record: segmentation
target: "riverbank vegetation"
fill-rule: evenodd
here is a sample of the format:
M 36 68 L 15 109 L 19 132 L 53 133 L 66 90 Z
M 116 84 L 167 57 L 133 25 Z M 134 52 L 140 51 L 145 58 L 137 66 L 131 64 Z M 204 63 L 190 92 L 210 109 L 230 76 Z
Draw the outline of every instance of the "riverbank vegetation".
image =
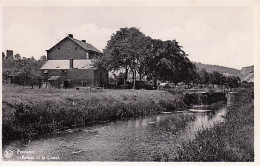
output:
M 182 110 L 186 107 L 183 101 L 183 93 L 152 90 L 154 91 L 142 90 L 137 91 L 133 90 L 111 90 L 105 89 L 101 92 L 97 91 L 95 93 L 91 93 L 88 89 L 81 88 L 80 90 L 70 89 L 34 89 L 18 87 L 14 88 L 6 85 L 3 88 L 2 103 L 3 107 L 2 112 L 2 138 L 4 144 L 18 139 L 28 140 L 38 136 L 55 132 L 59 132 L 70 128 L 79 127 L 103 121 L 137 117 L 144 116 L 150 114 L 157 114 L 165 110 L 169 111 Z
M 178 154 L 176 158 L 171 160 L 178 161 L 237 161 L 254 161 L 254 94 L 253 89 L 245 89 L 241 90 L 235 94 L 235 99 L 232 105 L 228 106 L 227 111 L 228 111 L 225 117 L 225 122 L 216 125 L 215 127 L 198 132 L 196 139 L 189 142 L 190 143 L 185 144 L 178 150 Z

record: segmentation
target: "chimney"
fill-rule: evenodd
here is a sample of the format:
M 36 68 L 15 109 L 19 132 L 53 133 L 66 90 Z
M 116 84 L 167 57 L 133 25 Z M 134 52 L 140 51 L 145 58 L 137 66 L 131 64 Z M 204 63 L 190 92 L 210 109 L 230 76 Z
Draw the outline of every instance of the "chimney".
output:
M 70 62 L 70 68 L 73 69 L 73 59 L 71 57 Z
M 73 38 L 73 34 L 68 34 L 68 38 L 69 37 Z
M 86 42 L 86 40 L 82 40 L 82 42 Z
M 13 50 L 7 50 L 6 53 L 6 59 L 10 59 L 8 58 L 14 59 L 13 56 Z

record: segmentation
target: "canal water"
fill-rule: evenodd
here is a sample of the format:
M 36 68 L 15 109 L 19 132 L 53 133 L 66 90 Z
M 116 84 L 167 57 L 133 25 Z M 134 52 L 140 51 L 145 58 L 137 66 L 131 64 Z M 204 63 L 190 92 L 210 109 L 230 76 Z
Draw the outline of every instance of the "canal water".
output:
M 226 113 L 226 106 L 222 104 L 215 104 L 211 105 L 205 105 L 195 106 L 189 110 L 182 111 L 173 113 L 165 112 L 158 115 L 148 116 L 141 118 L 126 120 L 121 120 L 114 122 L 109 122 L 89 127 L 78 129 L 67 130 L 67 133 L 55 134 L 44 138 L 26 142 L 17 141 L 3 147 L 3 159 L 14 160 L 64 161 L 152 161 L 163 156 L 163 154 L 168 154 L 168 157 L 172 157 L 176 156 L 177 149 L 184 143 L 195 138 L 197 131 L 212 127 L 217 123 L 224 121 L 223 117 Z M 193 110 L 204 110 L 199 112 Z

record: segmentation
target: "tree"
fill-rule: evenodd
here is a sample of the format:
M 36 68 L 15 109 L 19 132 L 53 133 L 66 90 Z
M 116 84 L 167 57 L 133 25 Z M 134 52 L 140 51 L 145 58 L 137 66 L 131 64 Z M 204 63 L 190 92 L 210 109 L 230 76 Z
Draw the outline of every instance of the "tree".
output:
M 209 84 L 210 82 L 213 86 L 214 88 L 214 84 L 218 85 L 222 84 L 221 83 L 222 74 L 216 71 L 214 71 L 214 72 L 209 74 Z
M 5 81 L 7 81 L 7 77 L 13 73 L 12 69 L 3 68 L 2 71 L 2 78 L 5 78 Z
M 15 54 L 14 57 L 15 60 L 21 60 L 21 58 L 20 54 Z
M 241 80 L 238 76 L 229 76 L 227 77 L 226 78 L 226 82 L 227 84 L 230 88 L 234 88 L 239 87 Z
M 198 70 L 197 69 L 194 73 L 193 79 L 193 83 L 198 85 L 201 84 L 201 78 L 200 74 Z
M 141 79 L 141 75 L 146 75 L 150 79 L 154 81 L 154 85 L 157 86 L 156 84 L 157 80 L 166 81 L 170 81 L 176 83 L 183 81 L 188 84 L 194 79 L 195 67 L 190 61 L 187 56 L 188 56 L 181 48 L 176 40 L 172 40 L 164 41 L 151 39 L 150 37 L 147 37 L 136 28 L 122 28 L 114 34 L 108 42 L 106 47 L 104 50 L 104 55 L 100 59 L 96 61 L 95 65 L 100 69 L 105 69 L 108 71 L 116 71 L 123 68 L 125 71 L 124 86 L 129 75 L 128 74 L 130 70 L 133 74 L 133 88 L 135 88 L 136 73 L 138 72 Z
M 40 70 L 39 70 L 46 61 L 47 60 L 46 56 L 41 56 L 39 60 L 36 60 L 33 56 L 30 58 L 22 57 L 18 54 L 15 54 L 13 59 L 13 56 L 8 58 L 5 57 L 3 51 L 2 53 L 2 58 L 3 56 L 2 65 L 2 75 L 7 81 L 7 78 L 9 75 L 14 77 L 15 79 L 14 83 L 17 83 L 25 85 L 29 85 L 33 88 L 34 85 L 38 83 L 39 80 L 38 79 L 40 75 Z
M 131 28 L 122 28 L 114 34 L 112 35 L 110 40 L 107 43 L 107 45 L 104 50 L 104 54 L 98 61 L 97 60 L 95 65 L 102 69 L 105 69 L 109 71 L 116 71 L 123 68 L 125 71 L 124 85 L 126 85 L 126 81 L 128 77 L 129 69 L 133 74 L 134 78 L 133 82 L 134 80 L 133 88 L 135 88 L 135 85 L 136 71 L 141 71 L 142 69 L 142 56 L 144 56 L 144 47 L 145 41 L 146 39 L 144 34 L 139 31 L 139 29 L 133 27 Z
M 40 61 L 45 61 L 43 62 L 47 61 L 47 57 L 44 55 L 43 54 L 40 58 Z
M 40 75 L 40 74 L 39 70 L 35 69 L 31 71 L 29 79 L 29 83 L 32 88 L 35 87 L 33 86 L 37 84 L 39 80 L 38 79 Z
M 209 73 L 205 70 L 207 69 L 203 69 L 198 72 L 200 80 L 200 84 L 209 84 Z
M 10 58 L 5 58 L 2 63 L 3 64 L 3 68 L 9 68 L 9 69 L 14 67 L 15 65 L 14 59 Z
M 41 56 L 39 60 L 37 62 L 37 68 L 41 68 L 43 65 L 43 63 L 44 65 L 47 60 L 47 58 L 44 54 L 43 56 Z
M 156 84 L 157 80 L 164 81 L 170 81 L 175 83 L 175 84 L 182 81 L 184 82 L 188 82 L 192 79 L 192 73 L 195 72 L 195 66 L 191 63 L 187 57 L 188 56 L 181 48 L 175 40 L 170 41 L 153 40 L 152 38 L 149 50 L 149 56 L 146 57 L 145 62 L 146 74 L 148 77 L 154 81 L 154 86 L 158 86 Z
M 226 83 L 226 79 L 227 77 L 225 75 L 221 74 L 220 77 L 220 83 L 219 81 L 220 85 L 224 85 Z
M 4 61 L 5 57 L 5 55 L 3 51 L 2 53 L 2 61 Z
M 33 86 L 37 83 L 38 77 L 40 74 L 39 70 L 38 69 L 31 66 L 29 65 L 31 64 L 26 63 L 26 61 L 23 62 L 18 64 L 17 64 L 15 68 L 14 73 L 13 72 L 14 77 L 18 77 L 20 81 L 24 82 L 23 83 L 23 86 L 28 85 L 30 85 L 33 89 Z

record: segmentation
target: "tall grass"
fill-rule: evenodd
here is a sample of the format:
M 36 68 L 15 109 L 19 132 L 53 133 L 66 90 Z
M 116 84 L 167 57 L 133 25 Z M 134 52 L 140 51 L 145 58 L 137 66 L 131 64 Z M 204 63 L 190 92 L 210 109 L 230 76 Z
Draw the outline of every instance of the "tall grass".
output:
M 223 123 L 217 124 L 215 127 L 198 132 L 196 139 L 182 146 L 178 150 L 178 154 L 176 158 L 171 160 L 180 161 L 254 161 L 254 111 L 253 90 L 245 89 L 239 91 L 235 96 L 235 100 L 233 104 L 227 108 L 228 111 L 225 117 L 226 121 Z
M 150 114 L 157 114 L 166 110 L 170 111 L 181 110 L 185 108 L 185 105 L 183 101 L 183 96 L 181 93 L 173 94 L 165 91 L 129 90 L 104 90 L 101 92 L 91 93 L 86 89 L 77 90 L 73 89 L 66 90 L 62 89 L 23 89 L 19 87 L 14 88 L 5 86 L 3 88 L 3 108 L 2 112 L 3 124 L 2 136 L 4 144 L 17 139 L 31 139 L 40 135 L 47 134 L 64 130 L 70 128 L 89 125 L 96 122 L 144 116 Z

